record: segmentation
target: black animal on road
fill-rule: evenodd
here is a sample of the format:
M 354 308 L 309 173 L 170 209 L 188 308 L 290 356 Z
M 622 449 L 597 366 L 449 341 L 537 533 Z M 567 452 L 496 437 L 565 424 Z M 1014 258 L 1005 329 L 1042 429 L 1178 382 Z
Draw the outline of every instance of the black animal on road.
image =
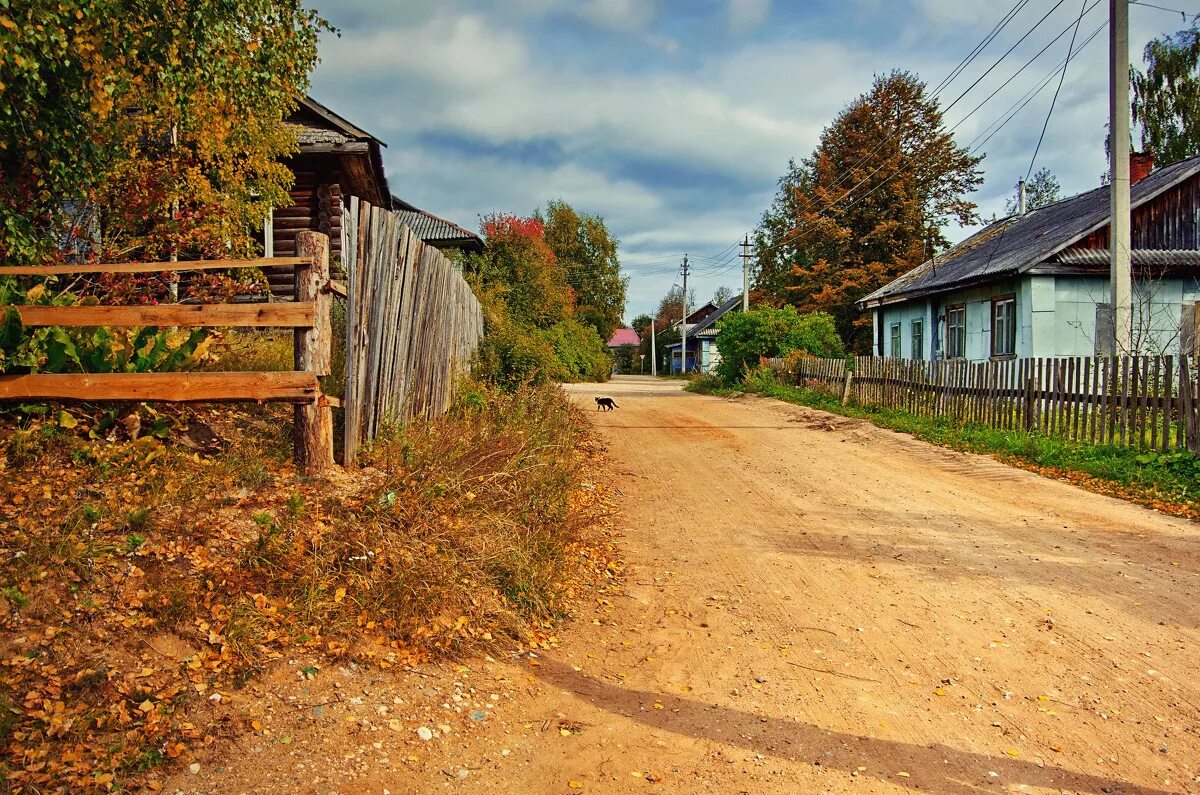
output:
M 595 398 L 597 405 L 597 410 L 607 410 L 609 411 L 619 407 L 618 406 L 611 397 L 597 397 Z

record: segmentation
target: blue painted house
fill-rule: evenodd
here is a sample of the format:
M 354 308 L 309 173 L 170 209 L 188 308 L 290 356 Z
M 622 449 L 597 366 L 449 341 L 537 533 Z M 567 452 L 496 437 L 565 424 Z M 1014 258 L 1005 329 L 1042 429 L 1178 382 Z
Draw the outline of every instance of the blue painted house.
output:
M 858 307 L 872 311 L 875 355 L 909 359 L 962 359 L 976 362 L 1009 358 L 1110 354 L 1112 335 L 1109 280 L 1109 187 L 1103 187 L 995 222 L 861 300 Z M 1151 160 L 1139 159 L 1131 171 L 1131 228 L 1133 280 L 1133 348 L 1132 353 L 1143 355 L 1195 355 L 1197 312 L 1200 290 L 1200 156 L 1154 171 Z
M 687 372 L 713 373 L 720 360 L 720 354 L 716 346 L 716 341 L 719 330 L 716 323 L 729 312 L 741 310 L 742 295 L 738 295 L 724 302 L 718 307 L 710 303 L 688 316 L 686 345 L 687 349 Z M 671 373 L 675 374 L 681 372 L 683 358 L 681 354 L 682 343 L 675 343 L 667 346 L 671 359 Z

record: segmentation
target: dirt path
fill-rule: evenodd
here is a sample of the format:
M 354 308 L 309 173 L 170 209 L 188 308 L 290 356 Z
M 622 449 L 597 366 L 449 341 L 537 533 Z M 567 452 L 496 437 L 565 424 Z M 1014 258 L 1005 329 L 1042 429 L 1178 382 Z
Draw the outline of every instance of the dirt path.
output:
M 458 792 L 468 793 L 673 792 L 759 793 L 856 792 L 1200 792 L 1200 528 L 973 455 L 953 453 L 859 422 L 762 399 L 726 400 L 682 393 L 677 383 L 622 379 L 602 387 L 570 387 L 579 402 L 594 409 L 593 395 L 612 395 L 621 408 L 594 416 L 621 493 L 628 574 L 625 597 L 597 617 L 565 628 L 562 648 L 514 661 L 491 661 L 404 677 L 343 670 L 308 698 L 338 697 L 329 714 L 314 717 L 305 703 L 280 727 L 232 756 L 170 783 L 183 791 Z M 438 736 L 426 742 L 413 735 L 421 715 Z M 380 704 L 407 716 L 390 729 Z

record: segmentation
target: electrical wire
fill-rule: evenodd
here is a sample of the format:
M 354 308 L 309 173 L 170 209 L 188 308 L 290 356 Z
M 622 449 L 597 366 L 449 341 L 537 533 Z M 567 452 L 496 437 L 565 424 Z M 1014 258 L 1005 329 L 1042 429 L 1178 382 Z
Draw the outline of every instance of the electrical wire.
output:
M 985 71 L 963 92 L 942 111 L 946 114 L 1010 54 L 1050 16 L 1066 0 L 1058 0 L 1052 8 L 1041 18 L 1019 39 Z
M 1069 65 L 1080 25 L 1087 10 L 1087 0 L 1083 0 L 1079 17 L 1076 21 L 1075 28 L 1068 49 L 1066 61 L 1059 76 L 1059 81 L 1054 94 L 1030 162 L 1026 177 L 1027 182 L 1030 178 L 1041 146 L 1060 93 Z

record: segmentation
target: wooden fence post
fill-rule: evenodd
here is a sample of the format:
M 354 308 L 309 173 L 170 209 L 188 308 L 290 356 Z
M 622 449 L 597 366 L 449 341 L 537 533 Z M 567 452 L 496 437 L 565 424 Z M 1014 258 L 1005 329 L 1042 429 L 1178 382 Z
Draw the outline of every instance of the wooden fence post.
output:
M 1036 412 L 1035 408 L 1036 404 L 1035 399 L 1038 383 L 1036 378 L 1026 378 L 1023 399 L 1024 397 L 1024 427 L 1026 431 L 1034 431 L 1036 424 Z
M 328 288 L 330 280 L 329 237 L 320 233 L 305 231 L 296 234 L 296 256 L 311 258 L 311 264 L 296 266 L 294 299 L 298 301 L 314 301 L 317 305 L 315 323 L 312 329 L 299 329 L 295 332 L 294 355 L 295 369 L 323 377 L 331 372 L 332 346 L 331 312 L 332 295 Z M 294 409 L 294 457 L 297 470 L 307 476 L 319 474 L 334 467 L 332 409 L 326 397 L 319 392 L 315 400 L 297 404 Z
M 850 396 L 853 379 L 853 371 L 847 368 L 845 374 L 845 375 L 841 398 L 841 405 L 846 406 Z

